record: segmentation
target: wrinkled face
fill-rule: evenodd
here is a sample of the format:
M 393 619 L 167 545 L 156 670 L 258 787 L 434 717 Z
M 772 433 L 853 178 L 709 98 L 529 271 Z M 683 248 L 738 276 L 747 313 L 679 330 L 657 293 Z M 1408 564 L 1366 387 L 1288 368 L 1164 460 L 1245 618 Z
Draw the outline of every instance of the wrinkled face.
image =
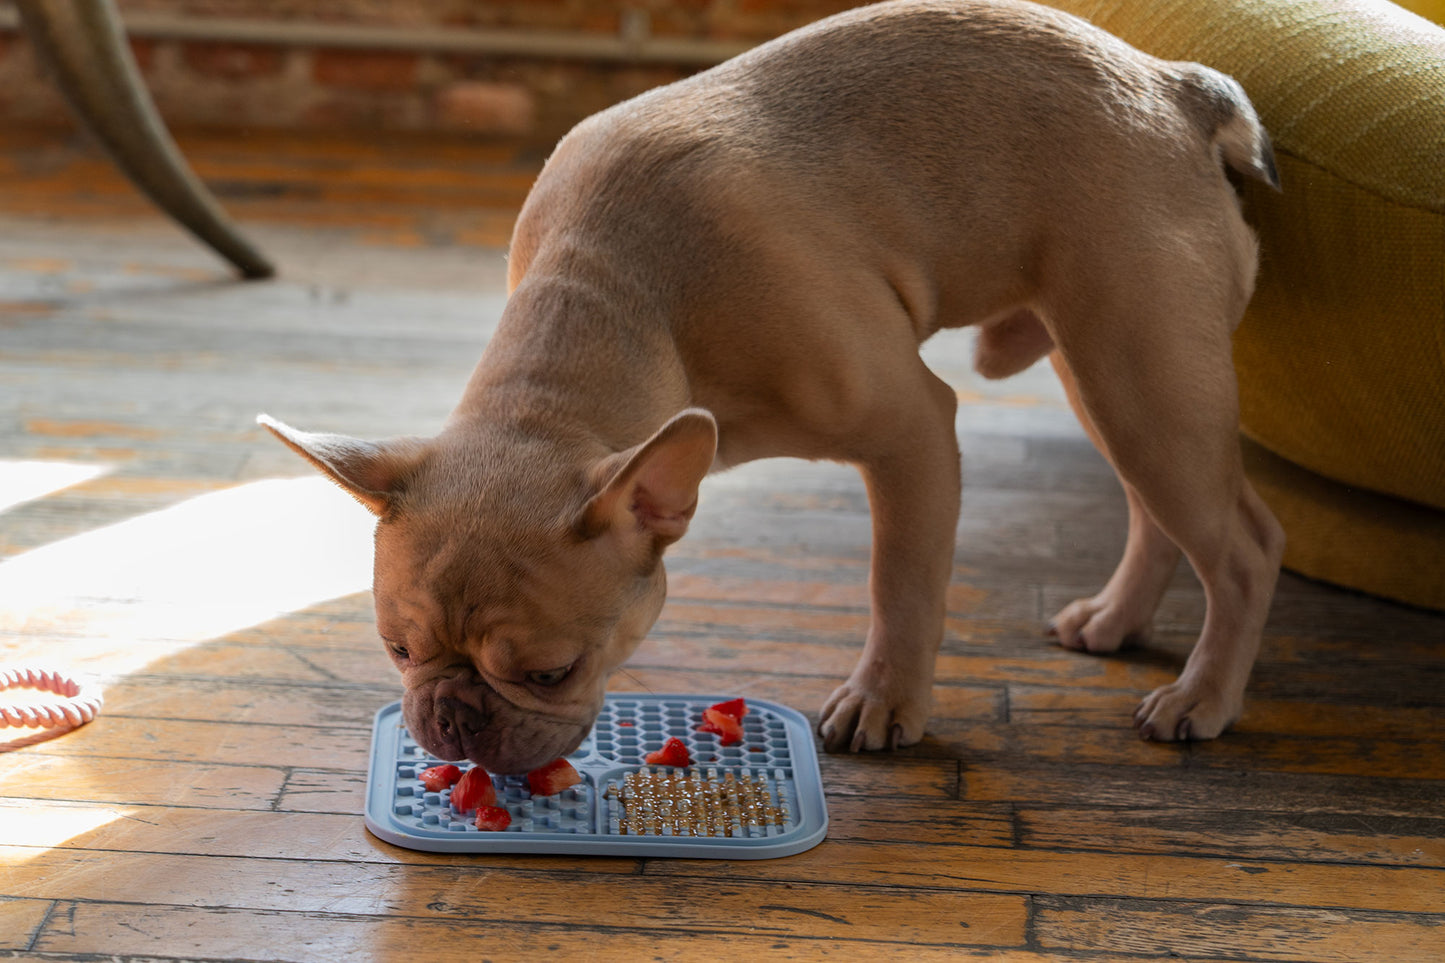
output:
M 445 760 L 469 759 L 496 773 L 526 773 L 576 749 L 595 722 L 610 674 L 629 656 L 658 617 L 666 592 L 661 550 L 684 534 L 697 503 L 699 485 L 716 458 L 718 428 L 710 412 L 690 407 L 674 415 L 641 444 L 619 451 L 558 432 L 521 430 L 477 416 L 457 417 L 434 440 L 409 437 L 378 442 L 300 431 L 262 414 L 257 420 L 376 514 L 374 590 L 378 630 L 406 685 L 402 711 L 409 730 L 423 749 Z M 511 396 L 510 414 L 527 408 Z
M 625 661 L 657 619 L 666 593 L 661 559 L 638 560 L 607 534 L 583 540 L 563 527 L 554 532 L 528 532 L 477 522 L 459 525 L 403 516 L 377 526 L 374 588 L 378 631 L 404 682 L 403 715 L 413 738 L 430 753 L 444 760 L 468 759 L 496 773 L 525 773 L 574 750 L 590 730 L 601 707 L 608 677 Z

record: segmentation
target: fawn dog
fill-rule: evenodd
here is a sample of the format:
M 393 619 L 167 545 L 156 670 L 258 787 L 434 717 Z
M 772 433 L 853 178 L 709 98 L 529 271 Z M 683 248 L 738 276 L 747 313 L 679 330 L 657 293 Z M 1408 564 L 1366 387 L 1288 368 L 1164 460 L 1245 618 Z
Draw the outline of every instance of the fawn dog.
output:
M 260 421 L 377 514 L 374 581 L 377 628 L 405 683 L 404 716 L 418 743 L 441 758 L 468 758 L 497 772 L 522 772 L 575 749 L 596 719 L 607 680 L 655 622 L 665 598 L 664 548 L 686 532 L 706 473 L 771 455 L 848 461 L 863 474 L 873 523 L 869 627 L 856 668 L 820 709 L 819 732 L 826 750 L 873 750 L 918 742 L 927 721 L 961 500 L 955 393 L 920 361 L 918 346 L 942 327 L 976 326 L 976 370 L 1003 378 L 1049 356 L 1084 427 L 1122 479 L 1130 512 L 1127 546 L 1116 572 L 1097 595 L 1068 604 L 1050 624 L 1063 646 L 1101 653 L 1146 630 L 1182 550 L 1203 583 L 1208 607 L 1202 631 L 1179 678 L 1147 695 L 1134 717 L 1144 738 L 1211 739 L 1238 718 L 1277 576 L 1284 534 L 1242 474 L 1231 336 L 1253 291 L 1258 249 L 1227 171 L 1278 185 L 1269 140 L 1238 83 L 1200 64 L 1160 61 L 1067 14 L 1016 0 L 896 0 L 826 18 L 698 75 L 644 94 L 583 121 L 558 144 L 526 201 L 510 245 L 509 298 L 497 330 L 439 435 L 370 442 Z

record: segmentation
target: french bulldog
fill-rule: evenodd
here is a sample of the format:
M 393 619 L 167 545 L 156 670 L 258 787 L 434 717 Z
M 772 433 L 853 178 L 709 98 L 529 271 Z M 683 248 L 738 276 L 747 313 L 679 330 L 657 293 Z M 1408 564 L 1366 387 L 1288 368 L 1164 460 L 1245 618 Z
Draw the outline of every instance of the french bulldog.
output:
M 1018 0 L 895 0 L 829 17 L 683 81 L 653 90 L 584 120 L 556 146 L 524 204 L 509 248 L 509 302 L 455 409 L 436 436 L 371 441 L 299 431 L 263 415 L 258 420 L 376 514 L 374 599 L 378 631 L 405 684 L 404 719 L 420 745 L 442 759 L 469 759 L 497 773 L 524 772 L 577 748 L 599 712 L 607 681 L 653 625 L 665 601 L 664 549 L 686 532 L 707 473 L 774 455 L 848 462 L 862 472 L 873 518 L 869 627 L 856 668 L 821 708 L 818 734 L 829 752 L 913 745 L 925 733 L 961 501 L 955 391 L 924 366 L 918 347 L 940 328 L 975 327 L 977 371 L 1001 379 L 1049 356 L 1085 429 L 1120 476 L 1131 512 L 1124 558 L 1100 593 L 1065 606 L 1049 627 L 1065 647 L 1104 653 L 1145 632 L 1182 551 L 1202 582 L 1208 607 L 1202 631 L 1178 679 L 1146 695 L 1133 720 L 1145 739 L 1212 739 L 1238 718 L 1283 553 L 1283 530 L 1242 474 L 1231 338 L 1253 290 L 1258 253 L 1231 175 L 1278 185 L 1269 139 L 1239 84 L 1204 65 L 1158 60 L 1068 14 Z

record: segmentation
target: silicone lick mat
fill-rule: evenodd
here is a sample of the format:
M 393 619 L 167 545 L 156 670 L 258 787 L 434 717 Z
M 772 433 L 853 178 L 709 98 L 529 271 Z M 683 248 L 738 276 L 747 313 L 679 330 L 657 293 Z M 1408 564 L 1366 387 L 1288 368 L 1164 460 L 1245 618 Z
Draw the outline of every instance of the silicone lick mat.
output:
M 811 728 L 801 712 L 765 700 L 748 700 L 741 743 L 723 748 L 717 735 L 696 731 L 705 709 L 730 697 L 722 696 L 609 693 L 591 733 L 568 758 L 584 781 L 549 798 L 530 796 L 525 776 L 493 776 L 499 802 L 513 818 L 506 831 L 482 831 L 473 826 L 474 814 L 463 815 L 450 808 L 450 791 L 428 792 L 417 779 L 422 770 L 441 763 L 418 746 L 405 727 L 398 701 L 382 708 L 375 718 L 366 805 L 366 826 L 376 837 L 406 848 L 439 852 L 584 854 L 663 857 L 770 858 L 796 854 L 816 846 L 826 835 L 827 813 Z M 723 786 L 732 797 L 753 801 L 745 806 L 754 816 L 739 815 L 737 807 L 699 830 L 733 835 L 698 835 L 682 820 L 675 827 L 643 807 L 629 773 L 653 779 L 675 775 L 692 783 L 689 790 Z M 646 765 L 643 757 L 674 735 L 687 745 L 694 764 L 684 769 Z

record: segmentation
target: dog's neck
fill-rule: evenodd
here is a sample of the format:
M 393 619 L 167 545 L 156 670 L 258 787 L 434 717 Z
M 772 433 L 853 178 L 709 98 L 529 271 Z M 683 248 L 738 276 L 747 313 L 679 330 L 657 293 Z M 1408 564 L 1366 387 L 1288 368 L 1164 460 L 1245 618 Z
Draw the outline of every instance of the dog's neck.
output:
M 554 269 L 539 263 L 510 296 L 497 330 L 483 354 L 446 426 L 447 435 L 497 434 L 551 441 L 588 460 L 621 451 L 646 440 L 661 424 L 690 403 L 689 383 L 669 330 L 668 308 L 661 296 L 634 288 L 620 272 L 607 271 L 592 257 L 584 270 L 568 270 L 567 258 Z

